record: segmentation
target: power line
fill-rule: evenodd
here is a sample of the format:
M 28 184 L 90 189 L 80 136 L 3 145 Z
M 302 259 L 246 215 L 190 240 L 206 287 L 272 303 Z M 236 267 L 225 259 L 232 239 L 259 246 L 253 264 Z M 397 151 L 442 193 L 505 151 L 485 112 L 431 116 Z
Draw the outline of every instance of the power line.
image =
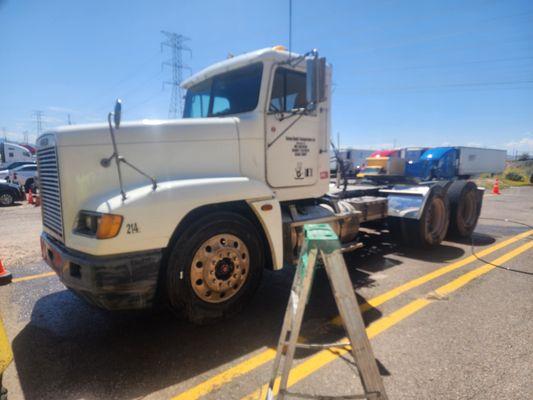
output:
M 114 84 L 109 86 L 99 93 L 99 95 L 95 97 L 97 104 L 103 104 L 98 107 L 93 109 L 94 112 L 109 108 L 109 99 L 105 100 L 106 104 L 100 103 L 100 99 L 105 98 L 113 96 L 117 97 L 117 91 L 123 84 L 138 76 L 139 73 L 146 70 L 146 66 L 153 62 L 155 57 L 159 54 L 158 50 L 143 61 L 130 73 L 122 77 L 119 81 Z M 90 103 L 86 103 L 79 109 L 87 109 L 90 105 Z M 118 93 L 122 99 L 125 95 Z
M 531 60 L 533 57 L 529 56 L 524 57 L 504 58 L 493 59 L 477 60 L 460 62 L 452 63 L 434 64 L 416 65 L 407 66 L 387 67 L 383 67 L 370 69 L 360 70 L 355 69 L 355 72 L 360 73 L 365 73 L 382 72 L 391 71 L 412 70 L 435 69 L 453 67 L 468 65 L 479 64 L 502 63 L 502 62 L 517 61 Z
M 292 0 L 289 0 L 289 58 L 291 57 L 292 49 Z
M 515 81 L 504 81 L 482 82 L 465 82 L 449 83 L 429 85 L 396 86 L 387 87 L 363 88 L 339 88 L 343 90 L 357 91 L 359 95 L 371 92 L 407 92 L 431 89 L 462 88 L 469 88 L 473 89 L 486 88 L 496 89 L 505 87 L 514 89 L 519 88 L 533 89 L 533 87 L 527 85 L 533 85 L 533 80 L 517 80 Z M 525 85 L 523 86 L 517 86 L 515 85 Z
M 164 46 L 170 47 L 171 53 L 171 58 L 167 61 L 163 62 L 161 66 L 169 66 L 171 69 L 171 81 L 163 81 L 163 85 L 171 85 L 172 91 L 169 109 L 169 118 L 177 118 L 178 112 L 181 116 L 182 110 L 182 94 L 181 83 L 183 79 L 183 70 L 187 69 L 191 72 L 191 68 L 183 63 L 183 52 L 188 51 L 192 58 L 192 50 L 183 43 L 191 39 L 176 33 L 165 31 L 160 32 L 165 36 L 166 40 L 161 43 L 161 52 Z

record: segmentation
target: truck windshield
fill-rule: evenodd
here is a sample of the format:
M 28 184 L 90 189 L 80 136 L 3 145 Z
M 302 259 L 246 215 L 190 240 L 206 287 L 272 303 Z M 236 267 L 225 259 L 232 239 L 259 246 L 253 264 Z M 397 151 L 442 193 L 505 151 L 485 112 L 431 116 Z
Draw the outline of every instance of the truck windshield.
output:
M 262 71 L 262 63 L 256 64 L 218 75 L 208 80 L 199 83 L 188 89 L 185 100 L 184 114 L 182 118 L 197 118 L 214 117 L 235 114 L 251 111 L 256 108 L 258 102 L 261 83 Z
M 379 174 L 381 172 L 382 168 L 380 167 L 367 167 L 362 171 L 366 174 Z

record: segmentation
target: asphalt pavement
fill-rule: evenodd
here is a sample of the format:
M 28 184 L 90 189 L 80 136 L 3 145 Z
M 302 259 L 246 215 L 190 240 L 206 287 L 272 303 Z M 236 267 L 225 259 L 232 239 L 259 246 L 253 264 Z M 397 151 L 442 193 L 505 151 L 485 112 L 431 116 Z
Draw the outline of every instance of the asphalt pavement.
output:
M 398 247 L 385 235 L 368 234 L 364 239 L 365 247 L 345 257 L 360 304 L 367 304 L 364 316 L 373 349 L 390 399 L 533 399 L 533 234 L 526 225 L 533 225 L 533 187 L 506 189 L 501 196 L 486 194 L 482 214 L 473 239 L 475 251 L 496 267 L 471 256 L 470 242 L 446 242 L 431 251 Z M 11 341 L 15 360 L 4 375 L 4 384 L 10 391 L 10 399 L 195 399 L 226 399 L 259 398 L 258 390 L 268 381 L 276 344 L 292 280 L 293 269 L 265 273 L 260 289 L 250 305 L 238 316 L 213 326 L 195 326 L 177 318 L 165 309 L 142 312 L 107 312 L 91 307 L 65 288 L 36 255 L 38 251 L 26 253 L 25 259 L 13 261 L 11 270 L 17 281 L 0 289 L 0 309 Z M 297 354 L 291 378 L 291 389 L 312 394 L 342 395 L 361 391 L 356 368 L 346 350 L 339 349 L 331 351 L 302 351 Z M 302 332 L 306 341 L 332 341 L 345 336 L 336 318 L 337 312 L 324 271 L 318 271 Z M 13 220 L 24 214 L 28 246 L 34 246 L 35 229 L 27 229 L 28 219 L 40 224 L 38 211 L 26 205 L 4 211 Z M 1 226 L 9 218 L 0 218 Z M 5 224 L 0 230 L 5 235 Z

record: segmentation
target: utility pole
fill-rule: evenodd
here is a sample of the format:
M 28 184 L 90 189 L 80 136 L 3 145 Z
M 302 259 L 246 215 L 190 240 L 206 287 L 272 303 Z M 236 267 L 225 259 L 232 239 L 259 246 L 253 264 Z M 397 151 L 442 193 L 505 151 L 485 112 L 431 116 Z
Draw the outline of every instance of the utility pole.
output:
M 183 43 L 191 39 L 176 33 L 165 31 L 160 32 L 165 36 L 165 40 L 161 44 L 161 52 L 164 46 L 168 46 L 171 51 L 171 58 L 168 60 L 162 63 L 162 66 L 169 66 L 171 69 L 171 80 L 163 82 L 163 85 L 171 85 L 172 91 L 169 109 L 169 118 L 177 118 L 179 112 L 180 117 L 183 111 L 182 102 L 182 95 L 181 83 L 183 79 L 183 70 L 186 69 L 191 71 L 191 68 L 183 63 L 183 52 L 187 50 L 192 58 L 192 50 Z
M 71 114 L 70 113 L 66 114 L 68 115 L 68 125 L 72 125 L 71 118 Z
M 37 134 L 39 136 L 42 132 L 42 121 L 43 111 L 41 110 L 36 110 L 32 113 L 35 118 Z

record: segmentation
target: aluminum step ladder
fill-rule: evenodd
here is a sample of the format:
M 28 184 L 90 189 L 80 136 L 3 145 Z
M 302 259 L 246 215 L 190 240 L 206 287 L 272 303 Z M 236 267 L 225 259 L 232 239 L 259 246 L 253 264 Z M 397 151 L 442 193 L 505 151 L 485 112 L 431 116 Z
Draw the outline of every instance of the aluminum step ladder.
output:
M 272 375 L 266 395 L 266 400 L 272 400 L 276 397 L 274 388 L 280 369 L 281 374 L 278 399 L 282 400 L 288 397 L 316 399 L 332 399 L 336 396 L 317 396 L 287 391 L 288 380 L 296 348 L 312 349 L 351 346 L 351 352 L 358 370 L 362 385 L 364 390 L 364 394 L 341 396 L 337 398 L 346 399 L 373 399 L 388 400 L 381 376 L 368 339 L 362 317 L 344 260 L 340 250 L 341 246 L 336 235 L 328 224 L 310 224 L 304 226 L 304 240 L 291 291 L 277 348 L 277 353 L 274 363 Z M 310 344 L 297 342 L 299 335 L 306 305 L 310 295 L 316 264 L 319 255 L 322 259 L 330 284 L 349 342 L 344 343 Z

